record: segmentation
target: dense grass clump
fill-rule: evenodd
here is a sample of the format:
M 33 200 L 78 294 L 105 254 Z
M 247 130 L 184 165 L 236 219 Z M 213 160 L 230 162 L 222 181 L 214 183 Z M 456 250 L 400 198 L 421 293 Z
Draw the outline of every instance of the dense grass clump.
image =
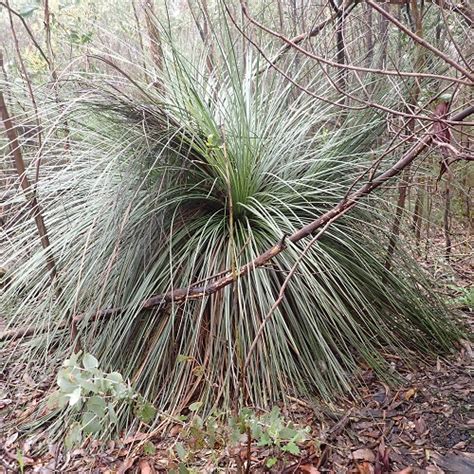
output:
M 205 407 L 230 405 L 238 396 L 261 406 L 290 394 L 316 393 L 328 399 L 340 390 L 349 390 L 361 363 L 374 368 L 380 376 L 387 376 L 386 354 L 397 354 L 405 358 L 447 350 L 456 336 L 443 307 L 437 301 L 414 262 L 399 252 L 391 272 L 383 267 L 386 250 L 386 206 L 381 195 L 364 200 L 355 210 L 331 225 L 298 266 L 281 303 L 267 323 L 244 372 L 244 365 L 249 349 L 284 280 L 309 240 L 292 244 L 267 265 L 256 270 L 217 293 L 202 299 L 169 304 L 152 310 L 142 310 L 141 302 L 150 296 L 201 281 L 203 285 L 227 269 L 237 269 L 279 241 L 335 205 L 376 156 L 383 120 L 372 112 L 340 109 L 312 98 L 271 71 L 255 75 L 261 66 L 249 60 L 243 65 L 231 55 L 224 55 L 211 76 L 202 74 L 200 66 L 184 59 L 176 50 L 170 49 L 160 83 L 152 86 L 114 81 L 113 88 L 89 89 L 67 110 L 68 136 L 51 133 L 38 187 L 59 272 L 60 294 L 51 287 L 31 221 L 18 221 L 11 229 L 7 263 L 11 269 L 11 284 L 4 292 L 1 304 L 10 307 L 11 327 L 29 325 L 42 328 L 32 340 L 20 341 L 27 360 L 48 362 L 55 353 L 61 359 L 72 349 L 67 325 L 71 315 L 83 315 L 78 327 L 81 344 L 106 365 L 124 374 L 143 395 L 165 410 L 202 400 Z M 98 309 L 121 307 L 121 313 L 95 319 Z M 316 72 L 310 86 L 319 92 Z M 383 88 L 371 88 L 384 100 Z

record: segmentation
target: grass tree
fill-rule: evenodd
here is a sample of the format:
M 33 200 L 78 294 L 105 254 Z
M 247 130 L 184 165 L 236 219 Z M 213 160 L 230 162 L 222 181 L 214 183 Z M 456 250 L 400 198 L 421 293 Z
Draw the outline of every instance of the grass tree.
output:
M 385 126 L 382 116 L 370 110 L 344 110 L 306 94 L 271 69 L 259 74 L 263 65 L 248 52 L 242 61 L 235 42 L 225 41 L 213 50 L 218 59 L 210 76 L 205 55 L 196 59 L 186 56 L 171 42 L 163 47 L 163 70 L 159 88 L 140 83 L 140 74 L 112 72 L 80 81 L 80 91 L 58 117 L 55 105 L 43 109 L 44 145 L 40 179 L 36 187 L 49 230 L 50 248 L 57 264 L 59 293 L 50 284 L 33 222 L 24 217 L 9 225 L 5 265 L 10 269 L 0 304 L 11 328 L 32 327 L 34 336 L 1 344 L 18 348 L 13 357 L 51 368 L 71 351 L 69 319 L 81 314 L 78 328 L 81 345 L 112 370 L 120 371 L 143 396 L 162 409 L 176 409 L 198 400 L 207 408 L 230 405 L 236 400 L 262 406 L 291 394 L 317 394 L 328 399 L 338 392 L 351 390 L 363 365 L 373 368 L 380 377 L 390 377 L 387 353 L 409 359 L 450 349 L 458 334 L 416 263 L 399 249 L 392 270 L 385 269 L 387 217 L 391 210 L 380 192 L 365 199 L 357 208 L 332 224 L 299 263 L 282 300 L 266 323 L 244 370 L 249 350 L 289 271 L 293 268 L 309 239 L 291 244 L 269 263 L 212 295 L 142 310 L 142 302 L 150 296 L 200 282 L 204 285 L 228 269 L 237 269 L 338 203 L 383 147 L 378 139 Z M 317 94 L 325 95 L 325 83 L 316 68 L 309 77 L 302 66 L 301 80 Z M 384 81 L 371 85 L 380 102 L 390 104 Z M 57 124 L 67 115 L 69 129 L 67 150 Z M 122 311 L 97 318 L 99 309 L 120 307 Z

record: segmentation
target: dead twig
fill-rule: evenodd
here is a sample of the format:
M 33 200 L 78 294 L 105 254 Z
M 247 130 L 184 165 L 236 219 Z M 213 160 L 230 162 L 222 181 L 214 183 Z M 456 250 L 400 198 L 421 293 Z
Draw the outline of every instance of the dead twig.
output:
M 435 79 L 472 86 L 473 78 L 472 73 L 467 75 L 469 81 L 453 77 L 427 73 L 409 72 L 394 70 L 368 68 L 351 64 L 341 64 L 310 52 L 280 33 L 264 25 L 251 16 L 248 7 L 245 2 L 241 1 L 242 12 L 249 21 L 263 31 L 275 37 L 280 39 L 290 47 L 310 58 L 332 67 L 354 71 L 363 72 L 391 76 L 402 77 L 425 78 Z
M 416 42 L 437 56 L 445 62 L 461 73 L 472 82 L 474 79 L 474 75 L 469 71 L 460 65 L 446 54 L 441 51 L 419 36 L 404 25 L 386 10 L 372 0 L 366 0 L 366 3 L 373 7 L 376 10 L 383 16 L 397 27 L 401 31 L 402 31 Z
M 295 243 L 311 235 L 329 222 L 333 222 L 350 210 L 363 198 L 397 175 L 410 164 L 423 151 L 432 143 L 433 137 L 430 132 L 412 146 L 392 167 L 375 177 L 355 191 L 345 197 L 334 207 L 313 221 L 287 237 L 290 242 Z M 143 301 L 141 305 L 142 309 L 152 309 L 172 302 L 176 303 L 206 297 L 215 293 L 256 269 L 263 266 L 285 249 L 286 245 L 283 239 L 272 247 L 234 272 L 229 270 L 224 276 L 205 286 L 199 286 L 191 285 L 187 287 L 173 290 L 166 293 L 153 296 Z M 474 113 L 474 106 L 470 106 L 451 117 L 452 121 L 459 122 Z M 121 308 L 104 309 L 105 315 L 121 313 Z M 81 314 L 74 319 L 79 320 L 84 318 Z M 100 318 L 102 311 L 95 315 Z

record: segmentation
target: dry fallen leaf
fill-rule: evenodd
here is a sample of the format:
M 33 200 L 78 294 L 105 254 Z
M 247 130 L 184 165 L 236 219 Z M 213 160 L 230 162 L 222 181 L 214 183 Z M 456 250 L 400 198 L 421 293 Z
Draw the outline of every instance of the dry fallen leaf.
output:
M 415 422 L 415 428 L 419 436 L 426 432 L 426 424 L 422 416 L 420 416 Z
M 135 457 L 129 457 L 125 459 L 119 468 L 117 472 L 119 474 L 125 474 L 133 465 L 136 459 Z
M 31 387 L 35 387 L 37 385 L 36 383 L 30 375 L 26 372 L 25 372 L 22 377 L 27 386 Z
M 155 471 L 146 460 L 141 460 L 139 464 L 140 472 L 140 474 L 154 474 Z
M 450 453 L 443 456 L 439 454 L 432 455 L 435 461 L 437 466 L 459 474 L 472 474 L 474 471 L 474 453 L 465 452 L 467 453 Z
M 125 445 L 146 439 L 148 435 L 146 433 L 138 432 L 131 436 L 129 436 L 127 437 L 122 440 L 122 443 Z
M 413 473 L 413 469 L 412 467 L 408 467 L 406 468 L 405 468 L 401 470 L 394 474 L 411 474 Z
M 320 474 L 320 472 L 314 465 L 306 464 L 304 465 L 300 465 L 299 468 L 302 471 L 300 472 L 311 474 Z
M 429 474 L 445 474 L 445 471 L 434 465 L 430 465 L 426 467 L 426 473 Z
M 471 360 L 474 359 L 474 352 L 471 345 L 469 341 L 462 339 L 459 341 L 463 348 L 466 352 L 468 356 Z
M 169 434 L 171 438 L 172 437 L 176 437 L 182 430 L 182 425 L 178 424 L 175 424 L 171 429 Z
M 15 432 L 6 439 L 3 446 L 5 450 L 9 449 L 11 445 L 13 445 L 17 439 L 19 435 L 19 433 L 17 432 Z
M 375 462 L 375 457 L 374 453 L 370 449 L 362 448 L 357 450 L 352 453 L 352 458 L 357 461 L 367 461 L 372 463 Z
M 408 401 L 409 400 L 416 394 L 417 390 L 414 388 L 412 388 L 406 391 L 404 395 L 404 399 Z
M 359 474 L 374 474 L 374 468 L 372 464 L 368 462 L 364 462 L 357 465 L 358 473 Z

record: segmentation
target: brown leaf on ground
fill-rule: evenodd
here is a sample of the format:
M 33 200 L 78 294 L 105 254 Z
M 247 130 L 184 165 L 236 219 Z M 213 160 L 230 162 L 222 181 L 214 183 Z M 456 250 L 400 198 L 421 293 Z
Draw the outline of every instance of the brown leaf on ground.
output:
M 421 437 L 426 430 L 427 429 L 426 424 L 422 416 L 420 416 L 415 422 L 415 428 L 419 436 L 420 435 Z
M 170 430 L 170 436 L 174 437 L 178 435 L 182 430 L 182 425 L 178 424 L 174 424 Z
M 411 388 L 405 392 L 404 397 L 405 400 L 409 401 L 415 394 L 416 396 L 417 389 L 412 387 L 413 388 Z
M 139 463 L 140 474 L 154 474 L 155 472 L 154 468 L 151 466 L 147 460 L 141 460 Z
M 320 471 L 313 465 L 307 464 L 303 464 L 305 465 L 300 465 L 299 468 L 302 473 L 313 474 L 320 474 Z
M 436 463 L 440 467 L 454 473 L 459 474 L 472 474 L 474 471 L 474 453 L 462 453 L 458 454 L 449 454 L 445 456 L 433 455 L 433 459 Z
M 375 462 L 375 457 L 374 453 L 370 449 L 362 448 L 363 449 L 358 449 L 352 453 L 352 458 L 357 461 L 367 461 L 372 463 Z
M 374 474 L 374 468 L 372 464 L 368 462 L 365 462 L 357 464 L 358 474 Z
M 123 462 L 119 468 L 117 472 L 117 474 L 126 474 L 128 471 L 134 464 L 136 460 L 136 458 L 134 457 L 127 457 Z
M 125 445 L 129 444 L 146 439 L 148 436 L 146 433 L 138 432 L 131 436 L 129 436 L 127 437 L 122 440 L 122 443 Z

